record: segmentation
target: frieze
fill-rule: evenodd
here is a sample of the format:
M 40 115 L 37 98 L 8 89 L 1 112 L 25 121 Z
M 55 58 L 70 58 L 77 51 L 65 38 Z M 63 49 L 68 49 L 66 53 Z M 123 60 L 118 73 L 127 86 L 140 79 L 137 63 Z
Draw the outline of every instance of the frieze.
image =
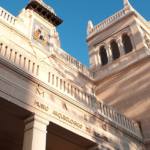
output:
M 46 104 L 44 104 L 39 101 L 35 100 L 34 105 L 41 110 L 47 113 L 51 114 L 61 121 L 63 121 L 73 126 L 78 127 L 76 128 L 83 130 L 81 131 L 85 132 L 90 135 L 94 136 L 97 140 L 103 138 L 101 134 L 98 132 L 97 131 L 97 130 L 88 124 L 85 123 L 89 120 L 87 118 L 89 117 L 86 115 L 84 115 L 83 119 L 85 122 L 83 124 L 79 121 L 78 121 L 67 115 L 63 113 L 56 110 L 51 109 L 53 110 L 52 111 L 50 110 L 48 105 Z M 66 109 L 67 107 L 66 103 L 62 103 L 65 105 Z M 104 127 L 102 125 L 102 129 L 104 130 L 103 128 L 105 127 L 105 123 L 104 125 L 103 123 Z
M 49 111 L 49 107 L 45 104 L 38 102 L 40 101 L 35 101 L 34 104 L 36 106 L 42 110 L 48 112 Z
M 83 125 L 73 119 L 72 119 L 64 114 L 61 113 L 56 111 L 53 111 L 53 115 L 60 119 L 65 121 L 68 122 L 68 123 L 73 125 L 81 129 L 83 128 Z

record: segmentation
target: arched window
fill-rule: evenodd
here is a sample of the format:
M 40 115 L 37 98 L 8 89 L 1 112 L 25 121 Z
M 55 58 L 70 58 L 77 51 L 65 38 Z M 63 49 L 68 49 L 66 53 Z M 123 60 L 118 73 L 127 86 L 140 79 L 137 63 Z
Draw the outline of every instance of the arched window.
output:
M 111 44 L 111 48 L 113 60 L 115 60 L 119 58 L 120 57 L 120 53 L 118 45 L 114 39 L 112 42 L 111 40 L 110 46 Z
M 108 59 L 106 50 L 104 46 L 101 46 L 100 49 L 100 53 L 99 51 L 101 62 L 102 65 L 106 65 L 108 63 Z
M 133 48 L 130 37 L 126 34 L 125 33 L 122 37 L 122 41 L 124 46 L 125 53 L 128 53 L 132 51 L 133 49 Z

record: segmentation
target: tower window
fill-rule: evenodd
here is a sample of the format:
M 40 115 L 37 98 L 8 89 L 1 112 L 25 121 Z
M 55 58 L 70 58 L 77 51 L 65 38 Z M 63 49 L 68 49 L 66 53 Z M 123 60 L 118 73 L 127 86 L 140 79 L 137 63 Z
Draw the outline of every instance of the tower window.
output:
M 102 65 L 106 65 L 108 63 L 108 59 L 106 50 L 104 46 L 103 45 L 100 49 L 99 55 L 100 54 L 101 63 Z
M 133 48 L 130 37 L 126 34 L 125 33 L 122 37 L 122 41 L 124 46 L 125 53 L 128 53 L 132 51 L 133 49 Z
M 120 57 L 120 53 L 118 45 L 115 40 L 113 40 L 110 45 L 111 45 L 111 48 L 113 60 L 115 60 L 119 58 Z

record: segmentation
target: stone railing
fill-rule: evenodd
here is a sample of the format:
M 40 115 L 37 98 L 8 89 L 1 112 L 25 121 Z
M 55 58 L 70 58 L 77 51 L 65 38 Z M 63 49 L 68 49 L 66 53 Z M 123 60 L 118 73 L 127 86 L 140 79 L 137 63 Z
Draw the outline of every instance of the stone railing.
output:
M 123 115 L 119 113 L 109 106 L 106 105 L 99 102 L 94 103 L 96 104 L 95 109 L 96 107 L 96 113 L 97 113 L 105 118 L 106 118 L 111 121 L 115 124 L 121 128 L 123 128 L 130 132 L 132 134 L 141 139 L 142 139 L 141 133 L 139 127 L 138 123 L 134 121 L 129 119 Z
M 16 17 L 11 14 L 7 11 L 1 7 L 0 8 L 0 19 L 2 19 L 6 22 L 12 25 L 15 25 L 16 19 Z
M 68 99 L 70 98 L 72 102 L 77 104 L 84 109 L 86 109 L 95 115 L 101 117 L 110 121 L 113 125 L 122 129 L 128 133 L 136 137 L 141 140 L 142 138 L 141 136 L 139 127 L 137 123 L 127 118 L 108 106 L 103 104 L 102 103 L 97 101 L 95 97 L 91 94 L 87 92 L 83 89 L 69 81 L 63 78 L 58 76 L 52 72 L 48 71 L 44 72 L 44 77 L 47 77 L 47 80 L 43 79 L 43 71 L 40 71 L 40 65 L 36 60 L 32 58 L 32 59 L 27 56 L 26 55 L 19 52 L 20 51 L 9 47 L 8 45 L 3 42 L 0 42 L 0 62 L 3 62 L 7 63 L 12 69 L 11 65 L 12 65 L 16 68 L 20 69 L 20 71 L 25 72 L 25 73 L 34 77 L 39 80 L 45 84 L 49 87 L 53 89 L 57 92 L 62 94 L 63 95 L 68 97 Z
M 27 57 L 29 56 L 25 56 L 25 54 L 20 53 L 18 50 L 11 48 L 6 44 L 2 42 L 0 42 L 0 58 L 3 58 L 10 62 L 11 64 L 16 65 L 16 66 L 33 75 L 33 76 L 37 76 L 39 73 L 39 65 L 34 61 L 33 60 L 33 59 Z
M 85 66 L 80 62 L 73 57 L 71 56 L 67 53 L 61 49 L 52 49 L 52 53 L 53 55 L 58 57 L 58 58 L 62 60 L 67 64 L 69 64 L 69 66 L 71 66 L 78 70 L 78 71 L 86 76 L 91 77 L 89 78 L 93 78 L 93 73 L 90 72 L 86 66 Z
M 102 30 L 103 30 L 108 27 L 108 26 L 112 24 L 126 15 L 127 13 L 125 9 L 123 9 L 119 11 L 110 17 L 106 19 L 97 25 L 92 29 L 91 30 L 88 36 L 88 38 L 89 38 L 95 34 L 101 31 Z
M 71 98 L 72 98 L 77 102 L 81 103 L 87 107 L 92 106 L 93 101 L 92 103 L 92 101 L 96 98 L 93 95 L 87 92 L 75 84 L 71 83 L 73 82 L 67 81 L 67 80 L 63 78 L 58 76 L 52 72 L 49 72 L 48 75 L 48 84 L 53 87 L 57 90 L 58 90 L 62 93 L 70 97 Z

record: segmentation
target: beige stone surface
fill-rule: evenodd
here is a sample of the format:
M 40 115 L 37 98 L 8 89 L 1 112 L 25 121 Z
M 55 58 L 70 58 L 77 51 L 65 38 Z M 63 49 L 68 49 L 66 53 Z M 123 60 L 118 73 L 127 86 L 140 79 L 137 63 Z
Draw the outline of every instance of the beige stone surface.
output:
M 12 104 L 20 111 L 15 111 L 15 116 L 18 120 L 14 124 L 18 121 L 26 120 L 24 124 L 25 128 L 24 133 L 18 133 L 15 129 L 17 136 L 24 134 L 24 142 L 19 141 L 20 147 L 23 142 L 23 150 L 50 150 L 57 147 L 57 149 L 63 148 L 67 150 L 73 149 L 82 150 L 87 149 L 91 150 L 104 149 L 114 150 L 118 149 L 123 150 L 143 150 L 143 142 L 147 143 L 147 148 L 149 146 L 147 140 L 150 136 L 149 128 L 150 126 L 149 119 L 150 121 L 149 111 L 150 103 L 149 84 L 148 80 L 150 76 L 149 71 L 150 64 L 149 59 L 149 34 L 148 27 L 144 20 L 133 11 L 129 10 L 126 7 L 121 10 L 112 16 L 96 26 L 94 26 L 90 23 L 87 40 L 89 48 L 89 53 L 91 66 L 90 69 L 85 66 L 73 57 L 66 53 L 61 47 L 59 36 L 55 26 L 49 22 L 32 10 L 28 9 L 23 9 L 17 18 L 2 8 L 0 8 L 1 15 L 0 19 L 0 99 L 3 106 L 7 106 L 11 109 L 10 114 L 12 120 L 14 118 Z M 49 31 L 52 37 L 50 42 L 54 45 L 47 47 L 42 42 L 33 38 L 33 30 L 36 22 L 41 28 Z M 133 50 L 131 53 L 125 54 L 120 36 L 127 32 L 131 39 Z M 113 61 L 110 46 L 110 41 L 114 39 L 118 42 L 121 56 L 118 60 Z M 104 45 L 108 48 L 109 62 L 106 66 L 102 66 L 99 54 L 99 46 Z M 6 111 L 3 107 L 2 113 L 5 114 Z M 40 4 L 46 6 L 41 0 Z M 2 128 L 7 129 L 3 123 Z M 59 140 L 60 144 L 55 147 Z M 6 117 L 4 120 L 5 121 L 10 117 Z M 22 112 L 21 115 L 16 112 Z M 10 104 L 4 105 L 5 102 Z M 0 138 L 4 138 L 4 134 Z M 48 142 L 52 139 L 52 143 Z M 11 131 L 10 126 L 8 129 Z

